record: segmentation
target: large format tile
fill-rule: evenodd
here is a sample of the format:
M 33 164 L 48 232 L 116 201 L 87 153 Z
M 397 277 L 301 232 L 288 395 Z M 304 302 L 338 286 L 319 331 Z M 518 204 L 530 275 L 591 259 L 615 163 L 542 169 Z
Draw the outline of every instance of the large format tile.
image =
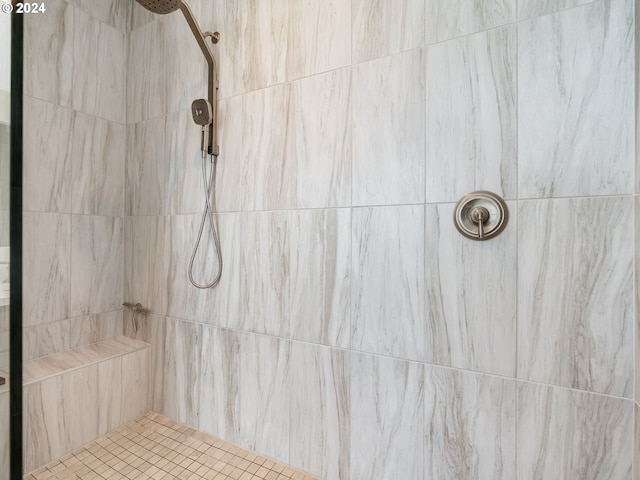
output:
M 355 480 L 365 479 L 388 480 L 422 480 L 424 473 L 424 367 L 420 364 L 360 354 L 352 354 L 350 360 L 351 367 L 350 378 L 351 397 L 350 408 L 350 479 Z
M 30 287 L 23 289 L 23 319 L 25 326 L 51 322 L 64 319 L 69 317 L 71 290 L 71 274 L 70 270 L 71 256 L 71 220 L 69 215 L 23 212 L 23 252 L 23 282 Z
M 634 73 L 633 36 L 628 32 L 633 20 L 633 2 L 629 0 L 604 0 L 586 6 L 519 23 L 518 32 L 519 195 L 523 198 L 600 195 L 633 193 L 634 143 L 633 137 L 634 105 L 629 99 L 634 96 Z
M 118 309 L 122 304 L 124 268 L 123 222 L 121 218 L 73 215 L 71 219 L 71 288 L 70 317 L 79 316 Z
M 465 480 L 511 480 L 516 478 L 516 383 L 513 381 L 459 371 L 426 366 L 425 407 L 426 455 L 425 478 Z
M 23 208 L 27 211 L 33 211 L 67 213 L 71 212 L 71 157 L 73 113 L 70 109 L 39 100 L 25 95 L 23 108 L 24 114 L 24 123 L 29 129 L 30 133 L 23 145 Z
M 415 50 L 359 65 L 353 68 L 352 93 L 352 122 L 353 153 L 352 200 L 354 205 L 375 205 L 417 203 L 424 203 L 425 179 L 425 79 L 424 56 L 421 50 Z
M 286 200 L 278 205 L 282 208 L 303 208 L 349 206 L 351 201 L 351 69 L 343 69 L 299 80 L 291 84 L 286 136 L 283 140 L 286 144 L 285 161 L 283 174 L 292 179 L 283 183 L 286 189 Z M 265 167 L 273 169 L 273 162 L 271 158 Z
M 164 397 L 163 414 L 194 427 L 198 426 L 200 387 L 202 348 L 202 325 L 172 319 L 168 319 L 166 327 L 165 350 Z
M 124 192 L 125 154 L 125 126 L 80 112 L 75 112 L 72 130 L 71 163 L 71 212 L 79 214 L 118 216 L 123 216 Z
M 51 0 L 46 2 L 46 14 L 24 15 L 24 93 L 58 105 L 71 106 L 73 63 L 74 17 L 74 8 L 64 0 Z
M 76 9 L 74 18 L 73 61 L 73 86 L 71 103 L 75 110 L 98 116 L 121 124 L 125 123 L 125 98 L 126 58 L 127 52 L 124 33 L 93 18 L 81 11 Z
M 586 4 L 591 3 L 598 0 L 517 0 L 518 4 L 518 20 L 522 20 L 548 14 Z
M 425 6 L 423 0 L 403 0 L 399 1 L 387 0 L 351 0 L 352 44 L 353 64 L 421 47 L 424 39 Z
M 146 24 L 128 34 L 128 43 L 126 97 L 126 121 L 130 124 L 160 116 L 165 113 L 164 62 L 165 62 L 162 23 L 156 20 Z
M 326 345 L 349 347 L 350 341 L 350 263 L 351 217 L 349 209 L 328 209 L 326 210 L 301 210 L 296 213 L 290 226 L 291 240 L 289 261 L 291 274 L 290 286 L 291 290 L 290 300 L 291 338 Z
M 428 202 L 457 201 L 462 195 L 475 190 L 489 190 L 507 198 L 515 198 L 517 194 L 516 65 L 516 29 L 512 26 L 497 29 L 430 46 L 426 50 L 426 198 Z
M 274 2 L 270 0 L 219 0 L 215 5 L 214 18 L 218 20 L 213 26 L 224 34 L 224 40 L 216 46 L 220 66 L 220 95 L 224 98 L 275 85 L 287 81 L 286 72 L 288 33 L 288 2 Z
M 519 209 L 518 260 L 518 378 L 626 397 L 633 396 L 633 225 L 633 202 L 631 198 L 606 198 L 541 200 L 522 202 Z M 533 223 L 530 219 L 543 219 Z
M 292 389 L 290 411 L 290 454 L 289 461 L 291 465 L 324 478 L 339 480 L 349 479 L 350 443 L 349 417 L 350 413 L 350 377 L 349 354 L 344 351 L 293 342 L 291 357 L 291 381 Z
M 80 447 L 98 438 L 98 398 L 97 365 L 93 365 L 44 380 L 24 387 L 24 441 L 25 449 L 24 470 L 28 472 Z
M 536 479 L 553 480 L 579 479 L 584 480 L 627 480 L 631 478 L 632 466 L 633 405 L 632 401 L 535 384 L 521 383 L 518 387 L 518 427 L 517 440 L 518 458 L 517 479 L 522 480 Z
M 356 350 L 416 360 L 424 360 L 425 286 L 424 262 L 425 254 L 424 231 L 424 206 L 402 206 L 394 207 L 361 208 L 352 210 L 351 305 L 351 347 Z
M 100 2 L 94 2 L 91 0 L 67 0 L 73 5 L 97 19 L 123 32 L 127 32 L 131 7 L 135 2 L 128 0 L 104 0 Z
M 168 214 L 169 210 L 169 193 L 167 189 L 169 173 L 168 157 L 165 147 L 165 117 L 159 117 L 127 126 L 126 155 L 126 214 L 135 216 Z
M 287 71 L 287 80 L 309 76 L 346 66 L 351 65 L 351 35 L 350 14 L 351 0 L 344 0 L 337 2 L 327 2 L 320 0 L 305 0 L 287 3 L 288 9 L 287 15 L 288 25 L 286 67 Z
M 426 31 L 425 35 L 427 43 L 434 43 L 494 28 L 514 22 L 516 17 L 516 0 L 426 0 Z
M 516 300 L 517 228 L 515 204 L 509 205 L 511 216 L 508 226 L 499 236 L 487 242 L 480 242 L 465 238 L 456 229 L 453 220 L 454 204 L 442 204 L 426 206 L 425 248 L 426 296 L 426 360 L 430 363 L 514 377 L 516 373 Z

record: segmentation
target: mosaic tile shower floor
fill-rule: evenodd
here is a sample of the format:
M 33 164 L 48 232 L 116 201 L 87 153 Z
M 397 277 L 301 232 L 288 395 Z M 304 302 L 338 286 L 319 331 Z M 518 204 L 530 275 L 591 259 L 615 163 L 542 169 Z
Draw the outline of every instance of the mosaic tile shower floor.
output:
M 158 414 L 150 412 L 87 446 L 25 476 L 25 480 L 191 480 L 318 480 L 317 478 L 253 453 Z

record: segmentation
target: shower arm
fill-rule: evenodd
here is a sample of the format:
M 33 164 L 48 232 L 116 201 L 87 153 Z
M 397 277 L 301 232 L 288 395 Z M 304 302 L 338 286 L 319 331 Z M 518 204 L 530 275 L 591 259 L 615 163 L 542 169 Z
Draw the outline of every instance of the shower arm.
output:
M 217 143 L 217 101 L 218 79 L 216 73 L 216 62 L 211 50 L 201 30 L 196 22 L 192 12 L 188 5 L 181 1 L 179 7 L 183 14 L 208 64 L 208 100 L 211 105 L 212 111 L 212 122 L 209 130 L 208 153 L 216 157 L 219 155 L 219 146 Z

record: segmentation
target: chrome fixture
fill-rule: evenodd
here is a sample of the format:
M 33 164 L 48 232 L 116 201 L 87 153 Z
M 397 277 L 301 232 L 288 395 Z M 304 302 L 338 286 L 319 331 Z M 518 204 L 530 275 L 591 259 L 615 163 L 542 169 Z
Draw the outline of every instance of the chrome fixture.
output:
M 508 209 L 506 204 L 503 199 L 494 193 L 487 191 L 474 191 L 462 197 L 457 204 L 454 213 L 454 223 L 459 232 L 464 236 L 471 239 L 481 241 L 487 240 L 493 238 L 503 231 L 508 222 Z
M 133 327 L 134 333 L 138 331 L 138 326 L 136 318 L 136 314 L 140 313 L 141 314 L 147 314 L 151 312 L 147 309 L 143 308 L 143 306 L 139 303 L 133 304 L 128 302 L 124 302 L 123 305 L 124 306 L 131 309 L 133 313 L 132 320 Z

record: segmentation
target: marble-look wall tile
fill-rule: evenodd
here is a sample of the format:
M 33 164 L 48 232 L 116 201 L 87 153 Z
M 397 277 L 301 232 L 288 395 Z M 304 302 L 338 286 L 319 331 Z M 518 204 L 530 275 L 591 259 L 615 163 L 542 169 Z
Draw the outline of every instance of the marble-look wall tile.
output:
M 635 283 L 635 293 L 634 338 L 634 398 L 636 402 L 640 402 L 640 284 L 636 279 Z M 634 276 L 638 280 L 640 273 L 640 196 L 636 195 L 634 198 L 634 224 L 635 228 L 634 235 Z M 640 472 L 640 463 L 639 465 L 639 474 Z
M 71 218 L 71 287 L 70 316 L 79 316 L 117 309 L 121 307 L 123 291 L 123 263 L 124 259 L 123 222 L 121 218 L 74 215 Z
M 71 256 L 71 216 L 56 214 L 23 212 L 23 282 L 30 287 L 23 289 L 23 317 L 24 327 L 69 318 L 71 287 L 71 274 L 70 270 Z
M 633 397 L 633 244 L 633 199 L 626 197 L 524 201 L 519 205 L 518 258 L 518 378 L 626 397 Z
M 127 52 L 124 33 L 97 20 L 79 10 L 75 10 L 74 23 L 73 56 L 73 78 L 72 105 L 75 110 L 98 116 L 121 124 L 125 123 L 125 80 L 126 56 Z
M 0 476 L 3 478 L 10 478 L 10 438 L 9 434 L 10 422 L 10 418 L 9 391 L 0 392 L 0 432 L 4 432 L 0 437 Z
M 291 465 L 323 478 L 342 480 L 349 480 L 350 442 L 350 373 L 349 354 L 343 351 L 293 342 L 291 356 L 290 448 L 289 459 Z
M 423 479 L 425 462 L 424 451 L 424 367 L 419 364 L 386 358 L 360 354 L 352 354 L 350 360 L 351 369 L 350 376 L 350 480 L 367 479 L 391 480 L 395 479 L 418 480 Z
M 118 427 L 130 422 L 139 416 L 147 412 L 151 408 L 149 392 L 150 382 L 150 360 L 151 356 L 148 348 L 144 348 L 121 357 L 122 362 L 121 366 L 122 370 L 121 376 L 123 396 L 120 422 Z M 105 404 L 101 401 L 101 407 Z
M 97 365 L 97 375 L 98 397 L 101 401 L 98 410 L 98 436 L 103 436 L 119 427 L 121 424 L 123 404 L 124 388 L 122 376 L 123 371 L 122 366 L 122 361 L 123 357 L 119 356 L 109 360 L 102 362 Z M 131 400 L 138 400 L 132 397 L 138 392 L 128 391 L 126 392 L 132 396 Z
M 630 100 L 634 93 L 633 23 L 633 0 L 604 0 L 586 6 L 519 23 L 518 28 L 519 195 L 523 198 L 599 195 L 633 193 L 634 144 L 633 140 L 634 106 Z
M 521 383 L 518 387 L 517 479 L 533 479 L 556 480 L 574 479 L 591 480 L 626 480 L 631 478 L 632 467 L 633 401 L 541 385 Z
M 247 333 L 238 332 L 239 351 L 238 366 L 238 403 L 240 415 L 238 444 L 245 448 L 286 463 L 289 461 L 289 421 L 291 384 L 289 379 L 290 361 L 290 342 L 282 339 Z
M 152 21 L 131 32 L 128 36 L 128 42 L 126 97 L 126 115 L 127 123 L 131 124 L 144 120 L 164 115 L 165 109 L 164 65 L 166 48 L 163 33 L 163 24 L 159 21 Z M 136 11 L 140 8 L 136 5 L 134 10 Z
M 351 69 L 344 69 L 303 79 L 291 84 L 286 136 L 284 140 L 286 144 L 285 156 L 282 175 L 292 180 L 283 182 L 287 190 L 287 200 L 279 205 L 282 208 L 303 208 L 349 206 L 351 199 Z M 269 159 L 265 169 L 273 168 L 273 159 Z
M 215 3 L 213 28 L 224 33 L 225 41 L 219 43 L 217 47 L 220 69 L 220 96 L 224 98 L 282 83 L 286 80 L 287 45 L 288 39 L 288 2 L 265 0 L 221 0 Z
M 507 228 L 497 237 L 489 242 L 479 242 L 467 239 L 458 232 L 452 219 L 455 206 L 451 204 L 426 206 L 425 249 L 426 295 L 426 362 L 458 368 L 514 377 L 516 373 L 516 320 L 517 210 L 515 204 L 509 204 L 510 218 Z
M 126 214 L 135 216 L 167 214 L 169 210 L 169 193 L 166 189 L 169 175 L 168 157 L 165 146 L 165 117 L 159 117 L 127 126 L 126 153 Z
M 426 443 L 425 478 L 442 479 L 511 480 L 516 478 L 516 382 L 495 377 L 477 375 L 472 373 L 426 366 L 425 399 L 426 414 L 425 421 Z
M 23 361 L 26 361 L 59 352 L 64 351 L 66 337 L 69 331 L 69 320 L 62 320 L 40 325 L 28 326 L 23 327 L 22 337 L 23 339 Z
M 165 368 L 163 414 L 193 427 L 198 427 L 200 389 L 202 345 L 202 325 L 170 319 L 167 321 L 165 343 Z
M 167 157 L 166 163 L 158 165 L 158 169 L 168 167 L 167 182 L 164 192 L 169 197 L 169 214 L 193 214 L 203 212 L 205 201 L 205 188 L 203 184 L 201 142 L 201 128 L 193 122 L 190 110 L 183 110 L 170 114 L 166 117 L 165 136 L 165 148 L 164 153 Z M 212 163 L 207 158 L 206 164 L 209 169 Z M 210 177 L 207 172 L 207 182 Z M 239 158 L 232 161 L 241 161 Z
M 123 216 L 124 192 L 125 146 L 125 126 L 80 112 L 75 112 L 73 121 L 71 155 L 71 212 L 79 214 L 118 216 Z
M 305 341 L 348 348 L 350 344 L 350 268 L 351 216 L 349 209 L 329 209 L 325 210 L 301 210 L 297 212 L 290 227 L 291 237 L 291 255 L 289 260 L 291 275 L 290 313 L 292 338 Z
M 427 43 L 434 43 L 494 28 L 514 22 L 516 18 L 516 0 L 426 0 L 426 31 L 425 35 Z
M 517 193 L 516 69 L 516 26 L 509 26 L 430 46 L 426 50 L 426 197 L 428 202 L 457 201 L 462 195 L 475 190 L 489 190 L 507 198 L 516 198 Z
M 206 326 L 203 328 L 202 351 L 207 353 L 202 356 L 201 374 L 199 380 L 199 399 L 200 411 L 198 428 L 235 443 L 240 442 L 240 397 L 239 386 L 241 382 L 239 359 L 241 346 L 246 348 L 246 341 L 241 345 L 238 332 Z
M 142 27 L 147 24 L 158 18 L 157 14 L 154 14 L 136 2 L 129 2 L 131 5 L 129 13 L 128 24 L 128 31 L 131 32 Z
M 71 161 L 72 127 L 73 112 L 69 109 L 36 99 L 25 95 L 23 108 L 24 114 L 24 124 L 30 133 L 23 143 L 23 208 L 27 211 L 35 211 L 67 213 L 71 211 Z
M 71 106 L 73 64 L 74 8 L 64 0 L 48 0 L 46 4 L 46 14 L 24 15 L 24 94 L 32 96 L 58 105 Z
M 344 0 L 337 2 L 327 2 L 320 0 L 305 0 L 287 3 L 288 10 L 287 14 L 288 24 L 286 67 L 287 73 L 287 80 L 309 76 L 346 66 L 351 64 L 351 14 L 350 9 L 352 0 Z
M 125 278 L 124 289 L 124 301 L 136 304 L 141 303 L 145 308 L 149 308 L 150 295 L 149 291 L 151 263 L 151 255 L 152 251 L 149 247 L 154 240 L 152 236 L 156 230 L 158 221 L 157 217 L 138 216 L 138 217 L 124 217 L 124 274 Z
M 353 209 L 352 213 L 351 274 L 351 320 L 352 324 L 351 347 L 357 350 L 415 360 L 424 360 L 425 286 L 424 206 L 400 206 Z
M 399 1 L 387 0 L 368 1 L 364 0 L 351 0 L 352 44 L 353 60 L 354 64 L 378 58 L 421 47 L 424 41 L 425 9 L 424 1 L 418 0 L 403 0 Z
M 66 0 L 84 12 L 101 21 L 117 29 L 122 32 L 127 32 L 131 7 L 135 3 L 128 0 L 103 0 L 99 2 L 95 2 L 92 0 Z
M 98 377 L 97 364 L 73 371 L 25 386 L 23 390 L 24 412 L 24 470 L 28 472 L 85 445 L 98 437 L 98 383 L 94 380 Z
M 517 0 L 518 4 L 518 20 L 523 20 L 552 13 L 590 3 L 592 3 L 597 0 Z
M 230 211 L 287 208 L 287 192 L 293 191 L 289 184 L 293 176 L 285 163 L 286 137 L 288 131 L 287 118 L 289 109 L 290 85 L 286 84 L 221 101 L 220 110 L 220 136 L 221 152 L 218 171 L 218 200 L 219 211 Z
M 637 480 L 640 479 L 640 413 L 640 407 L 638 403 L 634 403 L 634 439 L 633 462 L 633 480 Z
M 207 98 L 208 66 L 205 58 L 198 44 L 195 40 L 188 24 L 181 13 L 163 16 L 159 19 L 163 26 L 162 34 L 165 41 L 164 64 L 166 114 L 186 109 L 190 112 L 191 102 L 198 98 Z M 212 52 L 216 52 L 218 47 L 210 43 Z M 196 8 L 194 8 L 194 15 L 197 15 Z M 201 143 L 197 141 L 198 148 Z M 208 28 L 203 25 L 202 28 Z
M 352 200 L 354 205 L 381 205 L 411 203 L 422 203 L 425 199 L 425 77 L 424 56 L 422 50 L 417 50 L 354 66 L 352 86 L 352 107 L 353 169 Z

